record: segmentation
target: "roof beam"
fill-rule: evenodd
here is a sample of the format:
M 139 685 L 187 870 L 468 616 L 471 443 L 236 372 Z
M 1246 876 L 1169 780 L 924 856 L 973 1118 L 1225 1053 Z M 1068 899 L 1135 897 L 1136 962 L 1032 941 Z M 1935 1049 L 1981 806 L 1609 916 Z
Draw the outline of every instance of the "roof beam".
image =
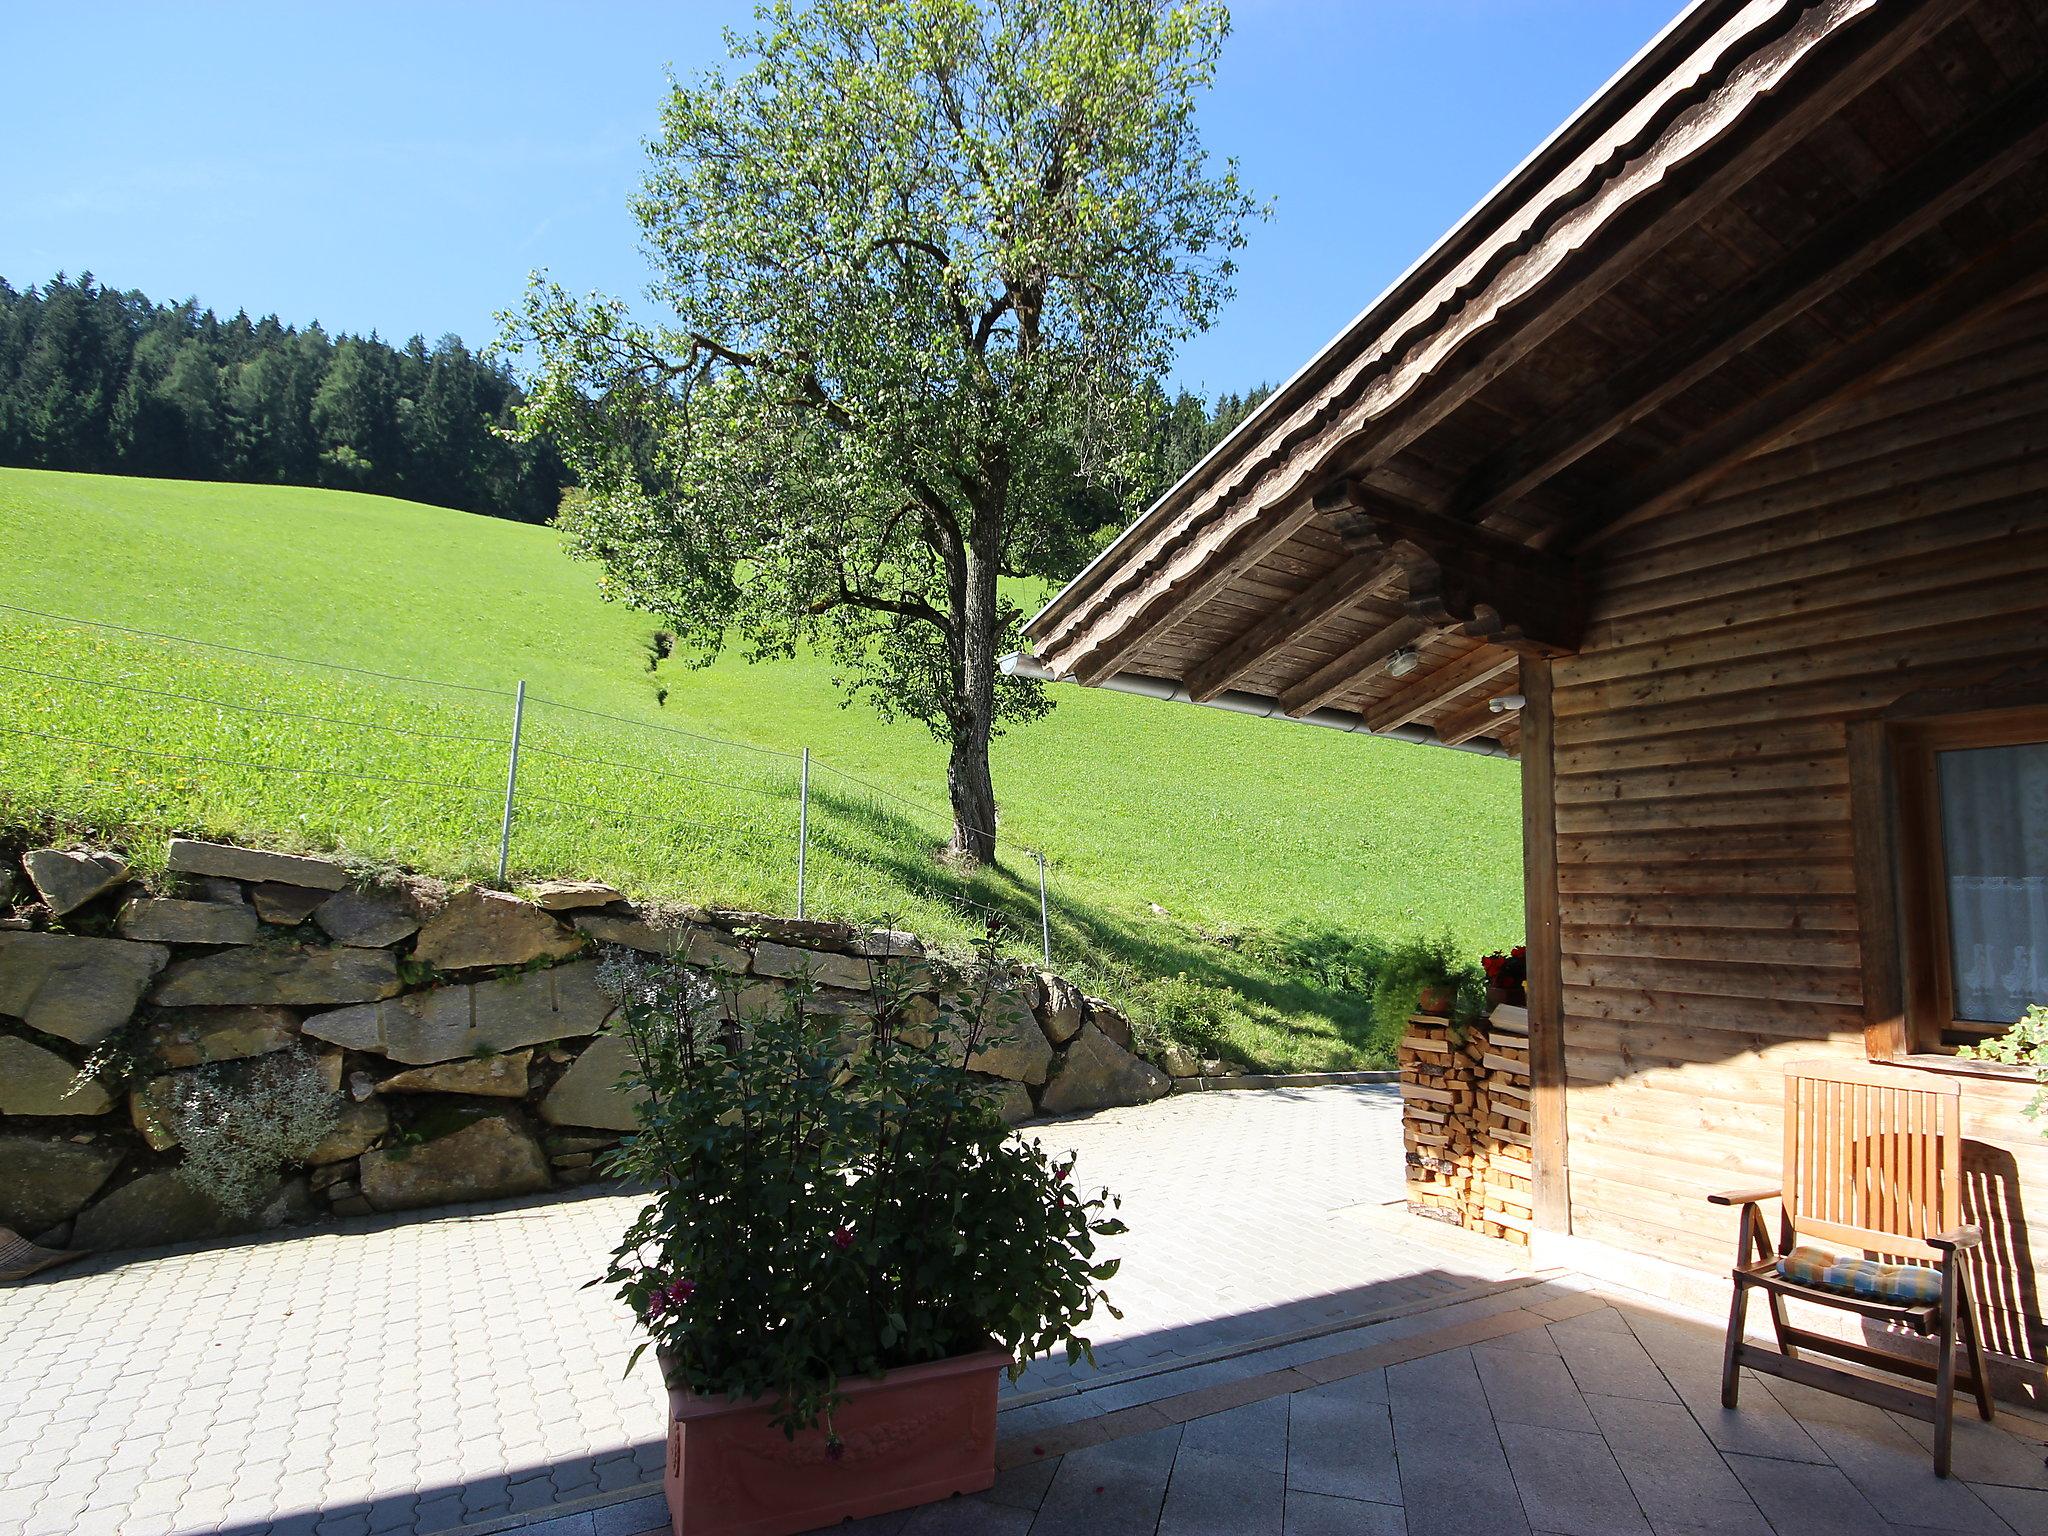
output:
M 1356 601 L 1386 594 L 1399 584 L 1401 573 L 1376 549 L 1352 556 L 1308 588 L 1258 621 L 1186 673 L 1185 684 L 1195 702 L 1206 702 Z
M 1492 688 L 1488 688 L 1485 694 L 1438 722 L 1435 729 L 1439 739 L 1445 746 L 1456 746 L 1483 734 L 1490 729 L 1508 724 L 1507 714 L 1496 714 L 1491 707 Z
M 1291 717 L 1312 713 L 1352 687 L 1362 675 L 1429 632 L 1426 625 L 1410 616 L 1394 620 L 1278 694 L 1282 710 Z
M 1476 467 L 1444 512 L 1455 520 L 1478 522 L 1502 512 L 1565 468 L 1719 370 L 1727 362 L 1881 262 L 2036 157 L 2048 142 L 2048 93 L 2032 80 L 1984 112 L 1775 263 L 1719 299 L 1687 330 L 1627 365 Z
M 1572 523 L 1563 535 L 1579 549 L 1593 549 L 1623 530 L 1657 517 L 1704 491 L 1716 478 L 1808 425 L 1824 413 L 1871 390 L 1892 374 L 1911 368 L 1921 354 L 1957 332 L 1986 319 L 2039 285 L 2048 265 L 2048 220 L 2022 231 L 1888 315 L 1845 344 L 1804 367 L 1742 408 L 1664 455 L 1651 472 L 1621 487 L 1601 506 Z
M 1553 656 L 1575 652 L 1583 628 L 1585 606 L 1581 582 L 1571 562 L 1497 534 L 1434 514 L 1391 511 L 1367 504 L 1351 482 L 1340 482 L 1317 494 L 1317 506 L 1331 513 L 1348 546 L 1361 551 L 1382 550 L 1404 576 L 1408 613 L 1433 627 L 1452 629 L 1533 655 Z
M 1515 652 L 1489 644 L 1480 646 L 1458 660 L 1431 670 L 1381 701 L 1368 705 L 1360 712 L 1370 730 L 1378 732 L 1413 722 L 1469 690 L 1488 683 L 1519 667 L 1521 657 Z
M 1948 0 L 1899 0 L 1882 6 L 1815 5 L 1734 64 L 1724 57 L 1659 83 L 1659 104 L 1640 106 L 1636 120 L 1658 124 L 1649 144 L 1621 138 L 1585 152 L 1531 206 L 1542 218 L 1497 229 L 1460 270 L 1388 322 L 1379 344 L 1323 391 L 1272 423 L 1260 448 L 1223 468 L 1203 499 L 1164 521 L 1056 625 L 1034 635 L 1054 669 L 1091 683 L 1112 675 L 1280 544 L 1314 514 L 1305 489 L 1337 472 L 1368 472 L 1451 415 L 1732 192 L 1956 18 Z M 1702 151 L 1725 135 L 1738 141 L 1718 158 Z M 1587 255 L 1599 236 L 1614 237 L 1607 249 Z

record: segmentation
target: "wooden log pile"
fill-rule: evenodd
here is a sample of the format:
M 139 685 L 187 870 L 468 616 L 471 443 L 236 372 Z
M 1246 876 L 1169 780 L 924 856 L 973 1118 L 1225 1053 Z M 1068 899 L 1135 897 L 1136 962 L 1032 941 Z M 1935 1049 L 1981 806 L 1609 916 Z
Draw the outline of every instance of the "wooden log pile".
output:
M 1502 1005 L 1486 1020 L 1459 1027 L 1443 1016 L 1413 1015 L 1398 1054 L 1410 1210 L 1526 1246 L 1532 1224 L 1530 1102 L 1526 1010 Z

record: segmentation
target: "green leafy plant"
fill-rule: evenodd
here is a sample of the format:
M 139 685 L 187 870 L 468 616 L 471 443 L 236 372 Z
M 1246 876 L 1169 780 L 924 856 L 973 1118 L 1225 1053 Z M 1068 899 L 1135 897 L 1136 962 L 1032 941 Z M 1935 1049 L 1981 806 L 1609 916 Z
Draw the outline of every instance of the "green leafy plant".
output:
M 201 1069 L 178 1085 L 166 1118 L 185 1154 L 175 1171 L 181 1180 L 238 1216 L 253 1215 L 271 1194 L 285 1165 L 304 1161 L 339 1121 L 340 1101 L 319 1064 L 307 1053 L 291 1051 L 240 1064 Z
M 1006 1133 L 987 1083 L 962 1068 L 985 1036 L 980 1023 L 1000 970 L 991 948 L 978 956 L 966 1007 L 942 1026 L 911 1024 L 899 968 L 872 961 L 871 1017 L 853 1021 L 824 1011 L 799 982 L 781 1013 L 735 1020 L 737 988 L 675 963 L 616 951 L 601 962 L 600 980 L 617 1000 L 643 1085 L 639 1132 L 606 1159 L 609 1172 L 651 1185 L 656 1193 L 620 1242 L 606 1276 L 636 1315 L 660 1355 L 667 1383 L 697 1394 L 773 1400 L 773 1421 L 790 1433 L 830 1422 L 841 1380 L 1000 1345 L 1015 1363 L 1062 1344 L 1071 1358 L 1093 1357 L 1080 1327 L 1098 1305 L 1117 1316 L 1100 1287 L 1117 1265 L 1096 1255 L 1096 1238 L 1124 1231 L 1106 1191 L 1083 1197 L 1071 1182 L 1074 1166 Z
M 2035 1096 L 2024 1110 L 2031 1117 L 2039 1117 L 2048 1106 L 2048 1005 L 2035 1004 L 2002 1034 L 1975 1045 L 1960 1045 L 1955 1052 L 1959 1057 L 2026 1067 L 2032 1072 L 2038 1085 Z
M 1180 1045 L 1201 1057 L 1224 1057 L 1232 1054 L 1227 1022 L 1236 1007 L 1235 999 L 1224 989 L 1197 981 L 1185 973 L 1143 981 L 1131 990 L 1129 1002 L 1134 1039 L 1142 1054 L 1155 1055 L 1166 1044 Z
M 1375 980 L 1373 996 L 1374 1039 L 1390 1044 L 1402 1034 L 1423 990 L 1434 987 L 1448 988 L 1456 995 L 1453 1019 L 1468 1020 L 1483 1011 L 1484 975 L 1476 964 L 1460 955 L 1455 939 L 1447 933 L 1431 937 L 1411 937 L 1388 947 Z

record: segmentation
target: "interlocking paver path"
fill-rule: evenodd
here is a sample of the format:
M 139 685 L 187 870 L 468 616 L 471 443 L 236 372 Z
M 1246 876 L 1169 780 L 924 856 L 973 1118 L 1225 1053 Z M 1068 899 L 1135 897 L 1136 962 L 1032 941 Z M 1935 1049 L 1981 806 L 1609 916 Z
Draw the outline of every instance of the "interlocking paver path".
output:
M 663 1406 L 651 1363 L 622 1379 L 632 1337 L 621 1308 L 603 1288 L 588 1289 L 635 1202 L 603 1194 L 487 1207 L 424 1221 L 359 1221 L 227 1247 L 88 1261 L 0 1295 L 0 1535 L 433 1531 L 480 1525 L 645 1484 L 659 1473 Z M 1398 1098 L 1388 1086 L 1200 1094 L 1035 1129 L 1052 1147 L 1080 1153 L 1079 1180 L 1109 1183 L 1125 1196 L 1124 1270 L 1111 1288 L 1127 1318 L 1097 1330 L 1103 1370 L 1129 1373 L 1459 1289 L 1506 1271 L 1512 1257 L 1480 1243 L 1448 1260 L 1425 1224 L 1388 1225 L 1379 1210 L 1400 1191 Z M 1045 1392 L 1080 1380 L 1059 1363 L 1037 1368 L 1015 1391 Z

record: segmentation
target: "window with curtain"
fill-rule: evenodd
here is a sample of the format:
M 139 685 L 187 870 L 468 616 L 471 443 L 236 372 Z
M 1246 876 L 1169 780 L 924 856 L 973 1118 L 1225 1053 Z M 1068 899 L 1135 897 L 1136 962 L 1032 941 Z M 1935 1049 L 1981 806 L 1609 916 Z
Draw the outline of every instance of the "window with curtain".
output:
M 1950 995 L 1955 1021 L 2003 1026 L 2020 1017 L 2030 1005 L 2048 1001 L 2048 741 L 1935 751 L 1942 872 L 1945 886 Z

